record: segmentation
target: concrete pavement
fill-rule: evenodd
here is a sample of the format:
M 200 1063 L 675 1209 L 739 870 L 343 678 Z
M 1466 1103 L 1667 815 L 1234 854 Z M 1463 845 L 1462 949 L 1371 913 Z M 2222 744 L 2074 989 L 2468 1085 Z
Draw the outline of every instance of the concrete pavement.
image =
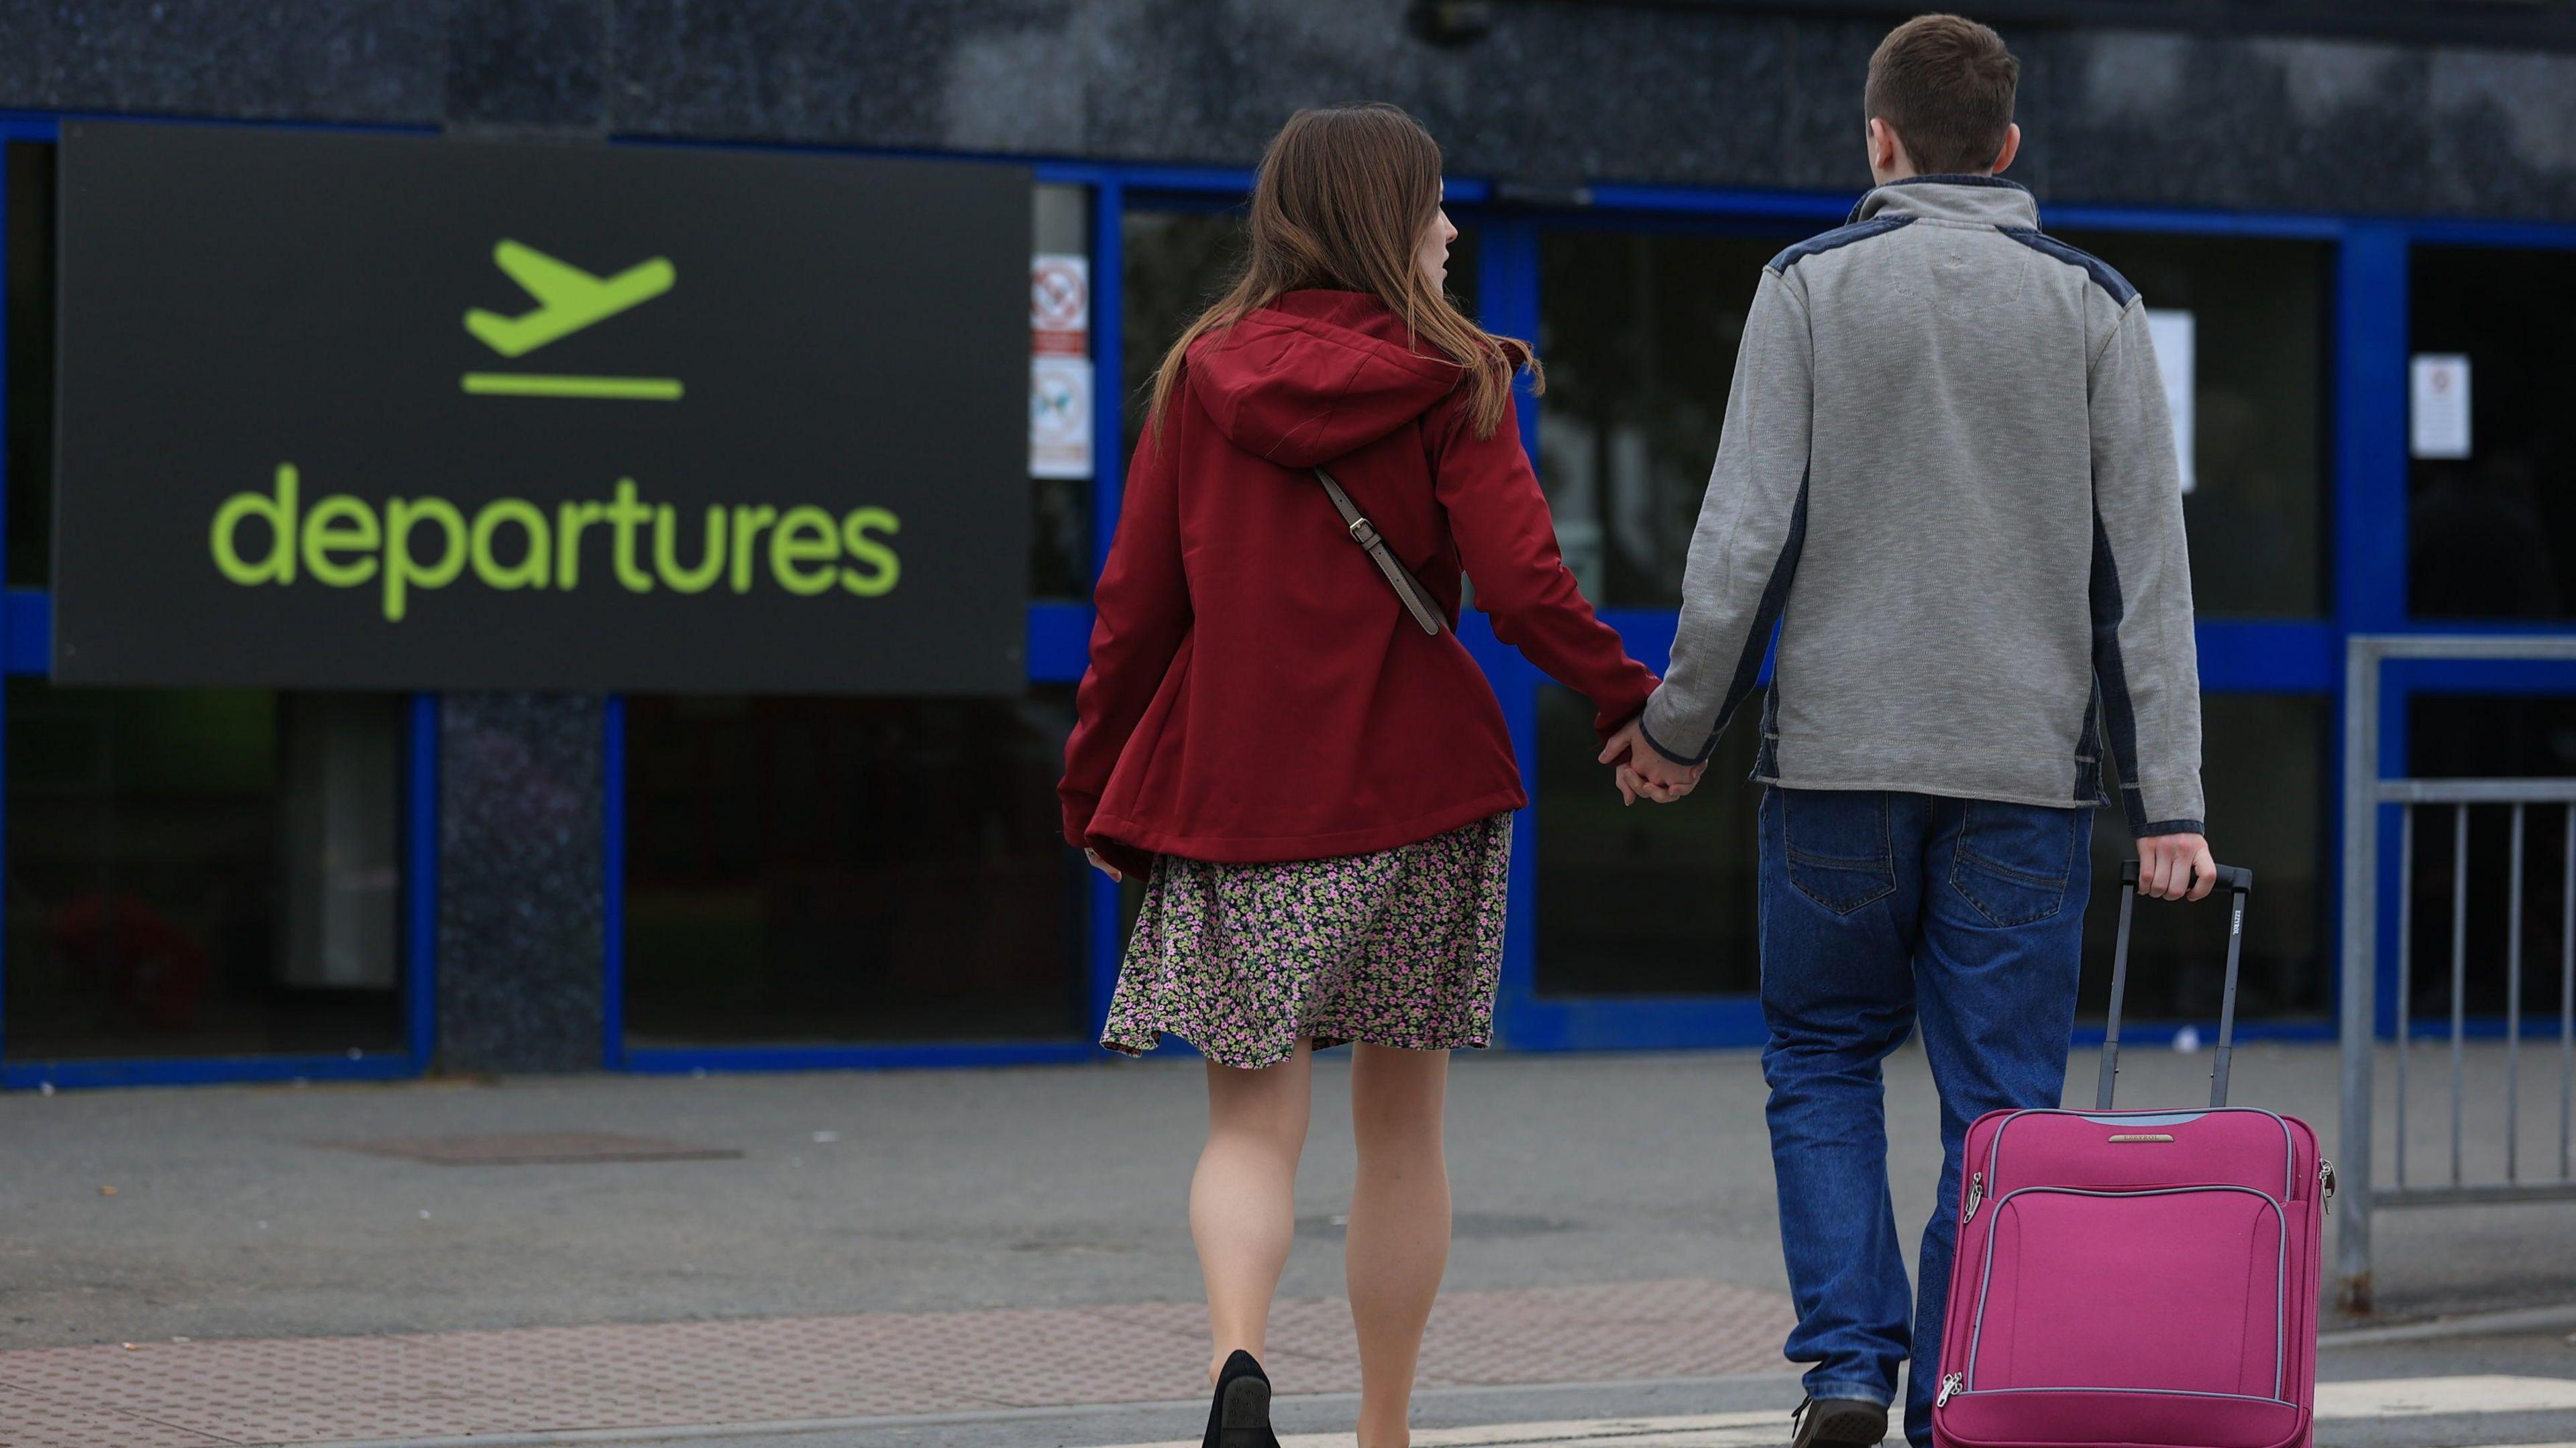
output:
M 576 1077 L 469 1083 L 78 1092 L 0 1097 L 0 1348 L 189 1337 L 275 1336 L 1192 1300 L 1200 1286 L 1181 1211 L 1203 1109 L 1194 1063 L 1153 1062 L 1003 1071 L 658 1078 Z M 1461 1291 L 1690 1277 L 1782 1291 L 1757 1060 L 1732 1053 L 1567 1057 L 1461 1055 L 1453 1080 L 1452 1158 L 1460 1232 L 1448 1282 Z M 2386 1214 L 2379 1223 L 2381 1303 L 2388 1318 L 2576 1301 L 2576 1205 Z M 537 1166 L 439 1166 L 362 1154 L 334 1145 L 392 1137 L 601 1130 L 743 1152 L 739 1159 Z M 1300 1195 L 1301 1232 L 1283 1291 L 1326 1298 L 1340 1291 L 1337 1228 L 1351 1173 L 1345 1069 L 1326 1056 Z M 2239 1053 L 2236 1097 L 2304 1115 L 2333 1136 L 2335 1064 L 2328 1047 L 2258 1045 Z M 1892 1155 L 1908 1231 L 1928 1212 L 1935 1150 L 1932 1100 L 1918 1051 L 1891 1061 Z M 2132 1050 L 2123 1102 L 2184 1104 L 2201 1098 L 2208 1057 Z M 2500 1051 L 2472 1053 L 2472 1130 L 2493 1116 Z M 2448 1122 L 2418 1107 L 2418 1161 L 2440 1159 L 2422 1129 Z M 2492 1129 L 2471 1141 L 2473 1172 L 2501 1152 Z M 2089 1098 L 2090 1054 L 2075 1062 L 2072 1093 Z M 2540 1143 L 2527 1129 L 2525 1162 L 2545 1160 Z
M 436 1439 L 444 1427 L 490 1435 L 684 1430 L 801 1419 L 799 1442 L 1135 1444 L 1185 1435 L 1199 1357 L 1197 1277 L 1181 1209 L 1201 1116 L 1196 1064 L 1152 1061 L 1016 1071 L 508 1081 L 78 1093 L 0 1098 L 0 1405 L 42 1403 L 62 1427 L 8 1444 Z M 1786 1325 L 1755 1058 L 1714 1055 L 1461 1057 L 1453 1084 L 1453 1159 L 1460 1232 L 1427 1376 L 1426 1423 L 1561 1422 L 1779 1411 L 1795 1394 L 1775 1347 Z M 2391 1214 L 2381 1220 L 2381 1301 L 2390 1316 L 2576 1302 L 2576 1206 Z M 1322 1431 L 1348 1419 L 1337 1221 L 1348 1187 L 1347 1070 L 1325 1057 L 1282 1319 L 1283 1425 Z M 566 1141 L 585 1132 L 654 1139 L 697 1153 L 685 1160 L 442 1166 L 353 1148 L 455 1138 Z M 2334 1127 L 2332 1049 L 2265 1044 L 2239 1053 L 2237 1096 Z M 1891 1062 L 1892 1155 L 1909 1232 L 1928 1208 L 1935 1151 L 1931 1096 L 1917 1052 Z M 2350 1371 L 2576 1373 L 2554 1332 L 2471 1357 L 2444 1343 L 2346 1350 Z M 2156 1049 L 2129 1056 L 2123 1104 L 2183 1104 L 2202 1098 L 2209 1058 Z M 2468 1075 L 2472 1127 L 2495 1115 L 2501 1053 L 2476 1051 Z M 2468 1142 L 2473 1174 L 2502 1150 L 2487 1127 Z M 2554 1111 L 2547 1143 L 2526 1132 L 2524 1161 L 2554 1160 Z M 2576 1413 L 2531 1429 L 2576 1440 Z M 2074 1063 L 2074 1094 L 2090 1099 L 2090 1055 Z M 2448 1158 L 2419 1135 L 2420 1160 Z

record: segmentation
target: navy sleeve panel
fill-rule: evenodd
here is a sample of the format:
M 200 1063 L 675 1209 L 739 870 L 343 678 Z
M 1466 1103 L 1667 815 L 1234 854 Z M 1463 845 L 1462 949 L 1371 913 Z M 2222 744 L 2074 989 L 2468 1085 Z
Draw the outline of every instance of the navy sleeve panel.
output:
M 2124 307 L 2138 295 L 2137 290 L 2119 272 L 2092 255 L 2036 230 L 2010 227 L 1997 227 L 2000 233 L 2058 261 L 2083 269 L 2094 283 L 2103 288 L 2117 306 Z
M 1798 278 L 1765 269 L 1747 316 L 1718 448 L 1689 548 L 1669 667 L 1642 720 L 1659 751 L 1680 763 L 1704 762 L 1727 718 L 1750 692 L 1771 632 L 1784 610 L 1792 576 L 1803 548 L 1813 463 L 1813 357 L 1811 328 Z
M 2147 834 L 2146 791 L 2138 787 L 2138 710 L 2128 695 L 2128 666 L 2120 658 L 2120 620 L 2129 610 L 2120 598 L 2120 566 L 2110 553 L 2110 532 L 2102 524 L 2102 513 L 2094 513 L 2094 571 L 2092 575 L 2092 615 L 2094 619 L 2094 686 L 2102 697 L 2102 737 L 2110 748 L 2110 757 L 2120 771 L 2120 812 L 2127 820 L 2131 838 Z
M 2109 536 L 2097 510 L 2094 527 L 2094 551 L 2090 590 L 2095 674 L 2102 708 L 2102 728 L 2121 782 L 2120 801 L 2126 821 L 2136 836 L 2148 823 L 2143 792 L 2137 783 L 2139 768 L 2136 721 L 2119 640 L 2125 604 Z
M 1839 227 L 1786 248 L 1772 259 L 1768 266 L 1772 272 L 1784 274 L 1803 259 L 1893 231 L 1909 224 L 1915 219 L 1909 215 L 1883 215 L 1867 220 Z
M 2096 681 L 2101 692 L 2103 733 L 2120 776 L 2121 802 L 2134 833 L 2154 823 L 2208 819 L 2202 778 L 2200 707 L 2194 613 L 2183 505 L 2173 431 L 2141 302 L 2126 303 L 2091 370 L 2087 424 L 2091 446 L 2094 556 L 2089 578 Z
M 1693 752 L 1685 754 L 1669 747 L 1641 725 L 1641 732 L 1649 744 L 1674 763 L 1694 766 L 1708 759 L 1735 713 L 1756 686 L 1797 569 L 1806 530 L 1809 495 L 1809 481 L 1802 479 L 1793 507 L 1787 537 L 1770 572 L 1743 649 L 1736 662 L 1730 685 L 1709 733 Z

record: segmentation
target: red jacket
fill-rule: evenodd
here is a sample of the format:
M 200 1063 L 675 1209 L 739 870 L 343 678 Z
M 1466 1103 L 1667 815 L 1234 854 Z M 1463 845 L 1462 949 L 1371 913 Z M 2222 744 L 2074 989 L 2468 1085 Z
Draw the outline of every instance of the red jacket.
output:
M 1459 367 L 1409 345 L 1403 322 L 1371 294 L 1300 290 L 1199 341 L 1160 430 L 1149 428 L 1130 467 L 1118 530 L 1095 595 L 1096 618 L 1061 790 L 1066 837 L 1133 871 L 1159 852 L 1215 862 L 1281 861 L 1367 853 L 1418 841 L 1526 803 L 1509 734 L 1489 683 L 1452 632 L 1426 636 L 1344 526 L 1309 467 L 1324 463 L 1455 623 L 1463 568 L 1498 637 L 1591 700 L 1606 731 L 1639 713 L 1657 681 L 1597 618 L 1561 561 L 1550 514 L 1509 414 L 1489 438 L 1474 435 Z

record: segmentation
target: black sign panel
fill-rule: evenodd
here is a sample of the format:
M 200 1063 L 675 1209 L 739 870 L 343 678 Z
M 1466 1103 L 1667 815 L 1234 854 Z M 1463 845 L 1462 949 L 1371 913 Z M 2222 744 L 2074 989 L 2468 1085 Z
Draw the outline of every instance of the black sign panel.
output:
M 1027 527 L 1029 173 L 1007 166 L 662 148 L 477 143 L 198 127 L 72 123 L 63 128 L 55 677 L 73 683 L 959 694 L 1022 690 Z

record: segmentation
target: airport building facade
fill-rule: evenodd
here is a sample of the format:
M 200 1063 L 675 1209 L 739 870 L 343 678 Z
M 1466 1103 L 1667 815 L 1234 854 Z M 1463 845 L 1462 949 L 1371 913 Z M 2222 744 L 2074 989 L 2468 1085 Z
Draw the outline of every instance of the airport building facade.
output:
M 1059 842 L 1053 789 L 1143 378 L 1226 271 L 1259 147 L 1298 105 L 1385 98 L 1412 109 L 1447 146 L 1453 289 L 1489 329 L 1536 340 L 1550 385 L 1521 415 L 1570 565 L 1640 658 L 1660 663 L 1755 277 L 1782 246 L 1839 223 L 1862 188 L 1862 70 L 1894 4 L 1200 0 L 341 4 L 62 7 L 0 0 L 6 331 L 0 668 L 0 1078 L 9 1086 L 397 1077 L 434 1071 L 705 1070 L 1088 1061 L 1132 902 Z M 2049 229 L 2119 268 L 2154 307 L 2187 474 L 2214 845 L 2262 881 L 2245 948 L 2249 1030 L 2324 1038 L 2334 1022 L 2342 653 L 2355 633 L 2566 631 L 2576 604 L 2576 14 L 2564 6 L 2220 5 L 2014 0 L 1988 13 L 2024 59 L 2021 162 Z M 1510 1050 L 1755 1045 L 1754 790 L 1717 779 L 1683 807 L 1623 810 L 1593 761 L 1587 710 L 1470 619 L 1461 630 L 1502 699 L 1526 776 L 1498 1030 Z M 2392 769 L 2480 777 L 2576 774 L 2576 670 L 2394 665 L 2381 724 Z M 2178 1027 L 2215 1018 L 2221 926 L 2174 911 L 2142 924 L 2131 1010 Z M 2099 1006 L 2111 911 L 2095 910 L 2086 1000 Z M 2564 844 L 2540 831 L 2529 872 L 2555 891 Z M 1715 769 L 1740 779 L 1752 741 L 1729 739 Z M 2095 830 L 2099 862 L 2128 846 L 2113 816 Z

